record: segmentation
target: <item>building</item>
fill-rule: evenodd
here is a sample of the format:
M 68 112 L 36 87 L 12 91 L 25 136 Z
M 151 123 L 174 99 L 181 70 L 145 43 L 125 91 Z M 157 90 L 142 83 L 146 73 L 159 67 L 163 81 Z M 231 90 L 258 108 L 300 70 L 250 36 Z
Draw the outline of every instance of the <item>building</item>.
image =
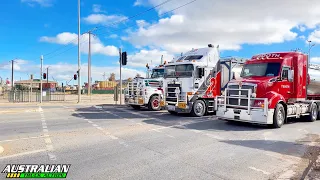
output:
M 37 90 L 40 88 L 40 80 L 38 79 L 32 79 L 34 80 L 29 79 L 31 80 L 27 80 L 15 81 L 14 84 L 15 88 L 22 89 L 30 89 L 31 85 L 32 87 L 32 89 Z M 58 83 L 55 81 L 48 81 L 48 83 L 47 84 L 47 80 L 42 80 L 43 86 L 44 91 L 46 89 L 55 89 L 57 87 Z

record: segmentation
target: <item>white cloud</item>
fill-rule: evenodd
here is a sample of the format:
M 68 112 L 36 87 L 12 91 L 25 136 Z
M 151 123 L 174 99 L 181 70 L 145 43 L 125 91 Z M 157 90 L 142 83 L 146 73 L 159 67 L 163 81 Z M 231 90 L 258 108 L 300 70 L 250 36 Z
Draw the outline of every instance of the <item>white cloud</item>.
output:
M 300 38 L 298 39 L 304 40 L 307 38 L 303 35 L 302 35 L 298 37 Z
M 14 66 L 13 64 L 14 71 L 21 71 L 26 69 L 30 61 L 25 60 L 21 59 L 15 59 L 14 62 Z M 12 68 L 12 63 L 8 61 L 8 62 L 1 63 L 0 66 L 0 70 L 11 70 Z
M 99 38 L 95 36 L 91 36 L 91 50 L 92 54 L 101 54 L 111 56 L 117 56 L 119 55 L 117 47 L 110 45 L 105 46 L 100 40 Z M 66 45 L 71 43 L 72 44 L 77 45 L 77 34 L 68 32 L 64 32 L 52 37 L 44 36 L 40 38 L 41 43 L 42 42 L 46 42 L 60 44 Z M 88 49 L 89 35 L 87 34 L 82 35 L 80 42 L 81 44 L 81 52 L 86 53 L 88 53 Z
M 165 51 L 162 51 L 155 49 L 151 50 L 141 50 L 138 52 L 132 55 L 128 55 L 128 66 L 137 67 L 145 67 L 147 63 L 150 65 L 151 61 L 153 66 L 159 65 L 161 61 L 161 57 L 163 54 L 163 61 L 168 61 L 172 60 L 173 56 L 173 55 Z
M 52 2 L 52 0 L 21 0 L 22 3 L 27 3 L 28 5 L 33 7 L 34 6 L 37 4 L 39 4 L 41 6 L 45 7 L 49 7 L 53 5 Z
M 320 11 L 316 10 L 320 8 L 320 1 L 313 0 L 312 2 L 306 3 L 300 0 L 284 0 L 280 2 L 276 0 L 270 0 L 257 3 L 256 0 L 240 0 L 234 1 L 217 0 L 213 1 L 196 1 L 193 3 L 172 12 L 174 14 L 167 17 L 163 17 L 157 22 L 145 27 L 140 27 L 135 31 L 130 32 L 126 40 L 137 46 L 148 47 L 152 45 L 172 52 L 176 52 L 187 51 L 194 47 L 203 47 L 210 43 L 213 44 L 220 44 L 221 49 L 227 49 L 236 50 L 240 49 L 242 44 L 265 44 L 280 43 L 292 40 L 300 36 L 292 29 L 300 27 L 300 31 L 316 27 L 320 22 Z M 188 0 L 182 0 L 178 1 L 172 1 L 168 4 L 157 8 L 158 13 L 169 11 L 190 1 Z M 156 5 L 162 2 L 162 0 L 149 0 L 149 4 Z M 284 13 L 284 9 L 290 9 L 290 11 Z M 300 14 L 303 7 L 304 13 Z
M 105 12 L 104 9 L 103 11 L 101 5 L 97 4 L 93 4 L 92 9 L 92 10 L 94 13 L 98 13 Z
M 314 31 L 309 35 L 308 40 L 310 40 L 314 43 L 320 44 L 320 30 L 316 30 Z
M 84 21 L 89 24 L 96 24 L 111 25 L 116 22 L 123 21 L 126 19 L 127 19 L 127 17 L 122 15 L 113 15 L 97 14 L 92 14 L 87 17 L 84 18 Z
M 320 64 L 320 57 L 312 57 L 310 60 L 311 63 Z
M 118 38 L 118 35 L 116 34 L 112 34 L 108 37 L 113 39 Z
M 140 6 L 144 4 L 144 1 L 142 0 L 137 0 L 134 2 L 134 6 Z

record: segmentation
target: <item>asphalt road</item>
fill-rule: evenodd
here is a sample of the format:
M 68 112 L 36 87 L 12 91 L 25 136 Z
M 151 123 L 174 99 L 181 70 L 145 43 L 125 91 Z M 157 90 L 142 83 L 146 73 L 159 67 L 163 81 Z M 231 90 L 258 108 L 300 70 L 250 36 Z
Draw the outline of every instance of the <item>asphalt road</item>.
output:
M 0 114 L 0 172 L 8 164 L 72 164 L 67 179 L 212 179 L 216 180 L 223 179 L 242 180 L 255 179 L 285 179 L 291 177 L 300 178 L 311 160 L 315 158 L 320 136 L 320 121 L 311 123 L 305 122 L 292 122 L 285 125 L 280 129 L 273 129 L 263 126 L 252 125 L 244 123 L 231 123 L 219 120 L 212 116 L 197 118 L 185 116 L 172 116 L 165 111 L 153 112 L 145 110 L 136 111 L 126 107 L 70 105 L 68 106 L 54 105 L 40 107 L 28 106 Z M 0 179 L 5 179 L 5 174 L 0 174 Z

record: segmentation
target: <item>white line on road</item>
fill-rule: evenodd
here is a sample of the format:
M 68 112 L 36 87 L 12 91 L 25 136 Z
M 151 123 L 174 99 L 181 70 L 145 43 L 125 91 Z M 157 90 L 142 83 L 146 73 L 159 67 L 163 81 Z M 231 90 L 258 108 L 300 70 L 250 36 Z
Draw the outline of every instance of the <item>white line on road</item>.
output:
M 95 127 L 97 127 L 99 126 L 95 124 L 91 124 Z
M 48 134 L 48 128 L 45 120 L 45 116 L 43 112 L 44 111 L 40 111 L 40 114 L 44 121 L 42 121 L 42 127 L 45 137 L 46 135 L 45 141 L 47 152 L 47 154 L 50 160 L 56 160 L 56 156 L 53 153 L 54 149 L 52 143 L 52 142 Z M 41 106 L 39 106 L 39 110 L 41 108 L 42 110 Z
M 248 168 L 256 171 L 261 172 L 266 175 L 270 175 L 270 173 L 266 171 L 259 169 L 258 169 L 254 167 L 249 166 L 251 167 Z
M 104 129 L 100 127 L 96 127 L 98 128 L 97 129 L 102 130 Z
M 88 123 L 92 124 L 93 122 L 92 121 L 88 121 Z
M 43 138 L 47 136 L 36 136 L 34 137 L 22 138 L 16 139 L 2 140 L 1 139 L 0 143 L 6 142 L 10 142 L 22 140 L 34 139 Z
M 4 149 L 1 145 L 0 148 L 0 154 L 4 152 Z
M 45 149 L 42 149 L 38 150 L 32 151 L 20 153 L 7 156 L 1 157 L 0 156 L 0 160 L 10 158 L 19 157 L 17 156 L 22 156 L 26 155 L 33 154 L 41 152 L 45 152 L 47 150 Z

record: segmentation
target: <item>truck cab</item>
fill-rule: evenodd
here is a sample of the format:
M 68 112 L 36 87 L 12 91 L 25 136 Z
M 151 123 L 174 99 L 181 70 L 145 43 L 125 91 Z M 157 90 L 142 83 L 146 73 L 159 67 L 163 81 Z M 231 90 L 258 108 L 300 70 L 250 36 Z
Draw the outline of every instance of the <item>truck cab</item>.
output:
M 144 78 L 138 77 L 134 78 L 132 82 L 128 82 L 125 95 L 125 103 L 135 109 L 139 109 L 142 107 L 146 107 L 150 110 L 157 111 L 164 107 L 163 98 L 163 91 L 162 84 L 163 86 L 164 66 L 160 65 L 152 69 L 151 78 Z
M 285 123 L 287 119 L 292 117 L 297 118 L 304 117 L 311 121 L 318 118 L 319 101 L 308 100 L 307 89 L 308 84 L 307 79 L 307 55 L 297 52 L 277 52 L 275 53 L 271 53 L 256 55 L 246 62 L 243 67 L 240 75 L 240 79 L 230 81 L 223 95 L 217 98 L 217 117 L 221 119 L 247 122 L 272 125 L 277 128 L 281 127 Z
M 219 60 L 219 52 L 218 47 L 213 47 L 212 45 L 208 45 L 208 48 L 204 48 L 194 49 L 176 58 L 172 61 L 165 65 L 165 75 L 164 84 L 166 88 L 165 100 L 166 108 L 170 114 L 185 113 L 190 113 L 194 116 L 202 116 L 206 113 L 208 105 L 205 103 L 210 103 L 203 100 L 199 99 L 199 97 L 205 95 L 206 91 L 212 82 L 211 81 L 215 76 L 214 69 Z M 209 96 L 214 96 L 216 92 L 211 90 Z M 210 106 L 213 107 L 213 104 Z

